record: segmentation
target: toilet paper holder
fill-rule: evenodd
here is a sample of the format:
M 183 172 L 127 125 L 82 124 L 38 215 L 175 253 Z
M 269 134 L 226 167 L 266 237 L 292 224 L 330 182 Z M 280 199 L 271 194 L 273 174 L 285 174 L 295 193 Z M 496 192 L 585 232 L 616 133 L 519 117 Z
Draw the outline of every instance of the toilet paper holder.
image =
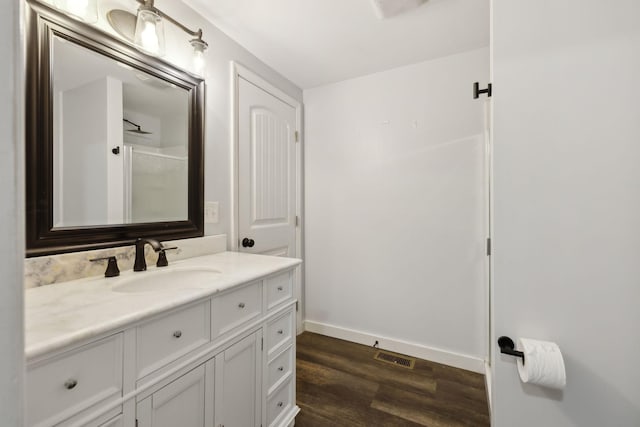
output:
M 524 365 L 525 361 L 525 357 L 523 352 L 515 350 L 515 346 L 514 341 L 510 338 L 506 336 L 501 336 L 498 340 L 498 344 L 501 353 L 521 358 Z

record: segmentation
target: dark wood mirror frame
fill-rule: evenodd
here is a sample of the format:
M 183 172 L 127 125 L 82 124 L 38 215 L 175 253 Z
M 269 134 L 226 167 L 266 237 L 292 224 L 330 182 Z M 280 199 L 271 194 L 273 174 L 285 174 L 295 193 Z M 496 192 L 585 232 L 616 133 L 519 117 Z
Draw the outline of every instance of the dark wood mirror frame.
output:
M 131 244 L 139 237 L 150 237 L 160 240 L 166 240 L 203 236 L 204 229 L 204 81 L 160 59 L 143 54 L 131 46 L 87 24 L 77 21 L 46 5 L 31 0 L 28 4 L 26 75 L 26 257 L 127 245 Z M 71 227 L 53 228 L 53 157 L 52 60 L 51 56 L 53 36 L 58 36 L 171 83 L 188 91 L 189 95 L 188 154 L 188 219 L 183 221 L 125 224 L 112 226 Z

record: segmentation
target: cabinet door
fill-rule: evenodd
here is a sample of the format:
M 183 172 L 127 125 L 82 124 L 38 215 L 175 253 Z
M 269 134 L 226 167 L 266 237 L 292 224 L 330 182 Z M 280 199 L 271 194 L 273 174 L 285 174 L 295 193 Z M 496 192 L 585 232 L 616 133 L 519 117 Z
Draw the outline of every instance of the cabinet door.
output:
M 215 427 L 256 427 L 261 425 L 261 384 L 259 380 L 261 376 L 261 332 L 259 331 L 238 342 L 215 357 Z
M 100 427 L 122 427 L 124 426 L 122 414 L 110 420 L 105 423 L 100 425 Z
M 207 368 L 210 364 L 203 364 L 175 380 L 138 403 L 136 409 L 136 414 L 139 427 L 207 427 L 211 425 L 205 405 L 207 394 Z M 213 373 L 210 368 L 209 376 Z

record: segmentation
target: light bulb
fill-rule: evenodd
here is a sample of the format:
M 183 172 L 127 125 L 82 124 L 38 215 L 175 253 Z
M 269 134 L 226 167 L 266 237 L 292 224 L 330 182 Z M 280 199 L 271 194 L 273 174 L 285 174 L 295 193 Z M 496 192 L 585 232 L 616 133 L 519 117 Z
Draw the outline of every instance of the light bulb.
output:
M 138 11 L 134 39 L 135 44 L 143 50 L 151 54 L 158 56 L 164 55 L 164 36 L 163 21 L 161 17 L 152 10 L 141 7 Z
M 154 23 L 148 21 L 144 23 L 144 28 L 141 33 L 141 43 L 143 48 L 148 51 L 152 53 L 157 53 L 159 49 L 159 45 L 158 40 L 156 33 L 156 27 Z
M 204 71 L 205 66 L 205 62 L 204 53 L 201 51 L 195 51 L 194 54 L 193 60 L 194 72 L 199 75 L 202 75 Z
M 190 40 L 190 42 L 194 50 L 193 55 L 193 70 L 196 74 L 200 76 L 204 76 L 205 68 L 206 64 L 205 57 L 205 50 L 208 45 L 201 38 Z

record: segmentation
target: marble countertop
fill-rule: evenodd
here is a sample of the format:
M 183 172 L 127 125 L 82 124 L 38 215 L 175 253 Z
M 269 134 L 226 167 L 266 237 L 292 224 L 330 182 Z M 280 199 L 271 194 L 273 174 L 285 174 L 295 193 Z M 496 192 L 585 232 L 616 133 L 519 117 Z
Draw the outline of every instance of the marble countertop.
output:
M 29 289 L 25 293 L 25 355 L 28 360 L 104 333 L 117 330 L 142 319 L 211 295 L 232 287 L 301 264 L 299 259 L 276 257 L 233 252 L 222 252 L 215 254 L 170 262 L 170 266 L 161 269 L 166 271 L 196 268 L 216 269 L 220 272 L 214 279 L 205 283 L 185 283 L 185 287 L 138 293 L 126 293 L 114 291 L 114 287 L 126 280 L 158 270 L 155 266 L 148 268 L 147 272 L 123 271 L 119 277 L 112 278 L 96 277 L 77 280 Z

